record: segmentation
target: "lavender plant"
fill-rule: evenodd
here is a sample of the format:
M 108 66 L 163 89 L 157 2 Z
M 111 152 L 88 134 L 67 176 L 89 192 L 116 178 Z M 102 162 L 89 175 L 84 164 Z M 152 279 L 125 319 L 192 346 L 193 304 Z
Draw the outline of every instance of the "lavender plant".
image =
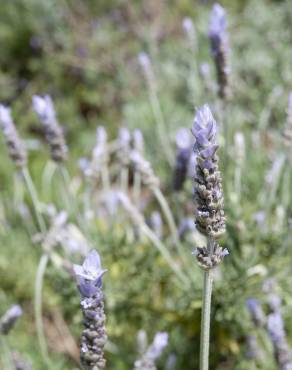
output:
M 74 271 L 76 276 L 77 282 L 81 297 L 81 307 L 83 314 L 84 320 L 83 322 L 84 328 L 81 339 L 80 348 L 80 358 L 82 366 L 86 369 L 93 370 L 100 370 L 105 369 L 106 363 L 104 356 L 104 348 L 107 338 L 105 328 L 105 318 L 102 287 L 102 277 L 107 270 L 102 269 L 99 254 L 93 249 L 87 256 L 82 266 L 78 265 L 74 265 Z
M 202 308 L 201 331 L 200 370 L 208 370 L 209 364 L 210 317 L 213 275 L 213 271 L 216 266 L 221 263 L 228 252 L 226 248 L 224 249 L 217 243 L 217 239 L 225 232 L 225 220 L 223 206 L 223 193 L 218 163 L 216 136 L 217 130 L 215 121 L 208 105 L 205 105 L 197 111 L 192 128 L 192 132 L 195 138 L 195 143 L 194 150 L 197 156 L 197 162 L 194 181 L 195 183 L 194 191 L 196 206 L 195 219 L 197 228 L 207 239 L 207 246 L 196 248 L 195 253 L 199 265 L 204 271 L 203 304 Z

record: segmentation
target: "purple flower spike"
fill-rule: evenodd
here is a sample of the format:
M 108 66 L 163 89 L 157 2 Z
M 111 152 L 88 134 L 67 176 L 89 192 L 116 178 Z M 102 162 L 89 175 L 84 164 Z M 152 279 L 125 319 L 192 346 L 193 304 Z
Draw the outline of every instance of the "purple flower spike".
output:
M 92 369 L 101 370 L 105 368 L 106 362 L 104 358 L 104 348 L 107 338 L 105 328 L 105 319 L 102 286 L 102 276 L 107 270 L 102 269 L 99 254 L 93 249 L 86 258 L 82 266 L 78 265 L 74 265 L 74 271 L 77 279 L 79 290 L 81 294 L 81 307 L 83 312 L 84 322 L 83 320 L 84 328 L 81 339 L 80 350 L 80 357 L 83 367 L 87 369 Z
M 192 142 L 191 137 L 189 130 L 185 129 L 186 128 L 182 128 L 177 131 L 176 136 L 176 146 L 177 150 L 176 155 L 176 160 L 173 179 L 173 185 L 174 189 L 178 191 L 182 189 L 187 176 L 188 167 L 191 155 Z
M 50 148 L 51 153 L 51 157 L 54 161 L 59 162 L 66 161 L 68 154 L 68 149 L 65 140 L 63 131 L 59 124 L 57 120 L 56 114 L 53 102 L 49 95 L 42 96 L 34 95 L 32 99 L 32 107 L 38 117 L 44 128 L 45 136 Z
M 209 30 L 209 37 L 211 44 L 211 49 L 215 64 L 217 73 L 217 77 L 219 88 L 219 96 L 225 99 L 230 95 L 229 86 L 229 80 L 230 68 L 228 63 L 229 49 L 229 44 L 227 30 L 227 23 L 226 19 L 225 10 L 218 4 L 214 4 L 210 17 Z
M 215 239 L 221 236 L 225 231 L 225 222 L 223 206 L 223 194 L 220 173 L 218 167 L 218 158 L 216 153 L 218 149 L 216 138 L 217 133 L 216 122 L 208 105 L 206 104 L 197 111 L 192 128 L 192 132 L 195 138 L 194 152 L 197 158 L 195 169 L 195 187 L 194 191 L 197 208 L 196 213 L 196 225 L 199 231 L 205 235 Z M 206 253 L 200 257 L 200 263 L 208 259 L 208 268 L 210 268 L 209 256 L 206 255 Z M 221 253 L 218 246 L 218 255 L 216 258 L 216 265 L 220 260 Z
M 27 154 L 25 146 L 19 136 L 12 118 L 10 108 L 0 104 L 0 124 L 8 151 L 10 157 L 17 167 L 22 168 L 26 166 L 27 160 Z
M 13 305 L 4 315 L 0 320 L 0 334 L 2 334 L 7 335 L 13 327 L 18 318 L 23 314 L 22 308 L 18 305 Z

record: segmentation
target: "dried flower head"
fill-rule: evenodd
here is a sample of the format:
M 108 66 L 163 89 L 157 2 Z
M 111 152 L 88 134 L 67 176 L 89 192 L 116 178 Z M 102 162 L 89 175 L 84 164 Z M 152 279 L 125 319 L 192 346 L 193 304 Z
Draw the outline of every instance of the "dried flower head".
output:
M 26 166 L 27 160 L 27 153 L 24 144 L 20 138 L 16 129 L 13 121 L 11 116 L 11 112 L 9 108 L 4 106 L 5 105 L 0 105 L 0 122 L 8 152 L 11 159 L 17 167 L 22 168 Z
M 20 316 L 22 316 L 23 312 L 20 306 L 18 305 L 14 305 L 1 317 L 0 322 L 0 333 L 6 335 L 8 334 L 13 327 L 15 323 Z
M 105 319 L 102 286 L 102 278 L 106 270 L 102 269 L 99 254 L 93 249 L 86 258 L 82 266 L 78 265 L 74 265 L 74 269 L 81 297 L 81 307 L 83 312 L 84 322 L 83 320 L 84 328 L 81 339 L 80 350 L 80 357 L 82 366 L 87 369 L 94 370 L 100 370 L 105 368 L 106 362 L 104 358 L 104 348 L 107 338 L 105 328 Z
M 50 147 L 51 157 L 54 161 L 59 162 L 65 161 L 68 156 L 68 150 L 67 146 L 65 142 L 63 131 L 58 122 L 52 99 L 48 94 L 43 97 L 36 95 L 34 95 L 32 99 L 32 107 L 35 112 L 38 116 L 44 128 L 46 139 Z
M 209 32 L 209 36 L 211 44 L 211 49 L 215 64 L 217 73 L 217 77 L 219 88 L 219 96 L 223 98 L 228 98 L 230 94 L 229 79 L 230 70 L 229 61 L 229 44 L 227 30 L 227 24 L 225 11 L 223 7 L 218 4 L 214 4 L 210 17 Z
M 225 231 L 225 220 L 223 206 L 224 206 L 223 193 L 220 173 L 218 167 L 218 158 L 216 153 L 218 148 L 216 141 L 216 132 L 217 134 L 216 123 L 208 105 L 205 105 L 197 111 L 192 129 L 192 132 L 196 140 L 194 150 L 197 156 L 196 172 L 194 180 L 195 182 L 194 192 L 196 204 L 196 211 L 195 216 L 197 229 L 206 236 L 216 239 L 220 237 Z

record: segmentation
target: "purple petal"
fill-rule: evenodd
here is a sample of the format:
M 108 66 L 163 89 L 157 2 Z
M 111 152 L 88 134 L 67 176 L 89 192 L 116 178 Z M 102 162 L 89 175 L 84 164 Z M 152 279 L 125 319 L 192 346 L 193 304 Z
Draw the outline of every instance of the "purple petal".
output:
M 212 145 L 205 149 L 201 151 L 200 150 L 200 155 L 204 158 L 212 158 L 216 152 L 219 146 L 217 145 Z

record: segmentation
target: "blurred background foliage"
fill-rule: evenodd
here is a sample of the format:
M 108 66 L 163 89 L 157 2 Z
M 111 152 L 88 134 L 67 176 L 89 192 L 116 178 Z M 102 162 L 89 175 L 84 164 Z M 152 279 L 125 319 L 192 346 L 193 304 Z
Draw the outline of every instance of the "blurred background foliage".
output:
M 199 73 L 199 64 L 209 62 L 212 81 L 215 77 L 208 41 L 208 16 L 212 3 L 208 1 L 180 0 L 169 1 L 157 0 L 140 1 L 96 0 L 16 0 L 1 2 L 0 23 L 0 102 L 11 105 L 16 123 L 29 148 L 31 170 L 42 201 L 58 203 L 58 181 L 49 195 L 41 185 L 42 174 L 48 155 L 37 120 L 31 109 L 32 94 L 51 93 L 70 148 L 69 172 L 78 179 L 77 159 L 90 153 L 95 141 L 95 128 L 104 124 L 111 139 L 115 138 L 119 127 L 141 128 L 145 137 L 147 156 L 162 179 L 163 187 L 171 206 L 192 203 L 192 183 L 188 183 L 183 195 L 171 194 L 172 173 L 153 134 L 156 123 L 150 106 L 144 77 L 138 62 L 138 54 L 144 50 L 151 56 L 162 111 L 172 145 L 177 127 L 190 127 L 195 109 L 207 101 L 215 107 L 215 116 L 220 113 L 215 92 L 207 91 Z M 269 202 L 272 185 L 264 179 L 275 157 L 282 151 L 281 134 L 284 125 L 288 93 L 292 85 L 292 10 L 291 1 L 269 1 L 259 0 L 237 1 L 228 0 L 221 3 L 227 9 L 232 55 L 232 75 L 233 97 L 225 114 L 233 135 L 238 130 L 245 135 L 247 149 L 240 196 L 234 186 L 233 180 L 236 164 L 231 162 L 227 172 L 223 169 L 228 225 L 228 233 L 223 243 L 232 253 L 219 271 L 215 284 L 211 349 L 213 369 L 253 369 L 246 357 L 245 336 L 252 328 L 244 301 L 251 295 L 264 300 L 261 284 L 268 278 L 277 278 L 278 294 L 283 298 L 283 309 L 288 335 L 292 335 L 291 292 L 291 250 L 288 220 L 291 216 L 291 202 L 284 197 L 288 189 L 276 185 L 274 201 Z M 194 278 L 198 280 L 191 291 L 182 291 L 173 285 L 172 273 L 162 258 L 150 244 L 144 241 L 139 244 L 128 233 L 124 222 L 112 229 L 97 219 L 90 229 L 90 238 L 102 256 L 104 266 L 110 270 L 105 282 L 108 333 L 111 343 L 108 354 L 108 369 L 128 370 L 136 357 L 136 333 L 142 327 L 152 337 L 156 330 L 167 330 L 170 335 L 170 344 L 164 359 L 173 352 L 177 357 L 176 369 L 197 369 L 199 342 L 202 275 L 194 260 Z M 0 292 L 1 314 L 10 303 L 17 302 L 23 305 L 26 313 L 9 339 L 13 347 L 30 357 L 36 369 L 44 369 L 36 340 L 32 306 L 34 278 L 40 252 L 31 240 L 13 206 L 19 197 L 25 196 L 2 144 L 0 165 L 2 202 L 0 213 Z M 81 328 L 81 315 L 75 282 L 67 274 L 52 267 L 48 270 L 45 286 L 45 322 L 55 370 L 76 368 L 76 351 L 70 352 L 71 344 L 67 324 L 77 341 Z M 194 20 L 198 45 L 195 53 L 189 45 L 182 27 L 182 19 L 187 16 Z M 266 213 L 266 228 L 256 221 L 255 214 L 264 209 Z M 237 149 L 232 142 L 229 155 L 236 156 Z M 186 243 L 186 248 L 190 254 L 193 245 Z M 63 338 L 68 338 L 69 351 Z M 270 369 L 277 369 L 272 362 Z

